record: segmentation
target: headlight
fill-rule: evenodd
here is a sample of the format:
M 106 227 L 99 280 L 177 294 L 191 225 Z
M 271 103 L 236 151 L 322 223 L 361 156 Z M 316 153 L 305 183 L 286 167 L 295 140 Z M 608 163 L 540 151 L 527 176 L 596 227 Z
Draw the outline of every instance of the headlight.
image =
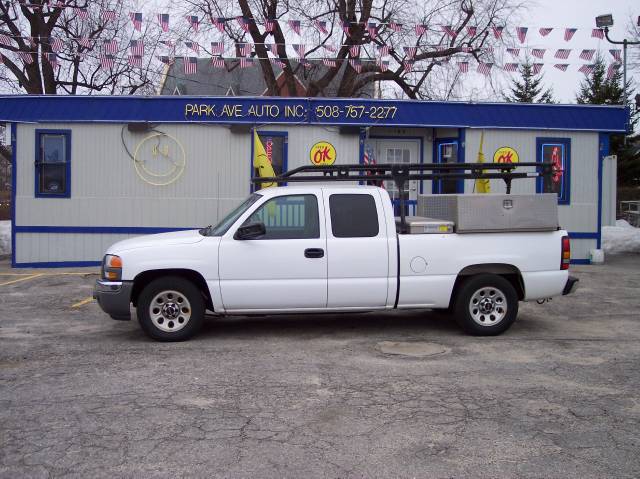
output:
M 105 255 L 103 262 L 103 268 L 102 275 L 104 279 L 111 281 L 117 281 L 121 280 L 122 276 L 122 260 L 119 256 L 113 255 Z

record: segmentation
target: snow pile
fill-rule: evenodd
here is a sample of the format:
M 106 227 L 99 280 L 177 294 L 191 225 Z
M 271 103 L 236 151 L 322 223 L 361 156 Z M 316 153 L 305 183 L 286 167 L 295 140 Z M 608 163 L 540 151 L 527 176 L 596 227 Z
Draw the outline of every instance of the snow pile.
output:
M 9 254 L 11 253 L 11 220 L 5 221 L 0 221 L 0 255 Z
M 616 220 L 616 226 L 603 226 L 603 248 L 607 254 L 636 253 L 640 253 L 640 228 L 633 227 L 625 220 Z

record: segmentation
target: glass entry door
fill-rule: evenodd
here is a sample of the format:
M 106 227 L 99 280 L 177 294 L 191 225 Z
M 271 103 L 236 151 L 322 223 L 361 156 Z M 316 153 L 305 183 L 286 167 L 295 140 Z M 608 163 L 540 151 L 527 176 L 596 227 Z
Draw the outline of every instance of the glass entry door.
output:
M 418 163 L 422 160 L 419 157 L 419 140 L 412 140 L 394 139 L 392 140 L 378 140 L 376 151 L 378 159 L 377 163 L 404 164 Z M 418 180 L 410 180 L 405 186 L 405 191 L 407 194 L 409 208 L 407 214 L 415 215 L 415 211 L 419 186 Z M 399 214 L 397 207 L 400 195 L 394 181 L 384 181 L 384 187 L 389 193 L 396 208 L 396 214 Z
M 439 139 L 435 140 L 435 162 L 442 164 L 451 164 L 458 163 L 458 158 L 459 140 L 454 138 L 455 139 Z M 437 180 L 433 182 L 433 194 L 448 194 L 463 193 L 463 180 L 447 179 L 445 180 Z

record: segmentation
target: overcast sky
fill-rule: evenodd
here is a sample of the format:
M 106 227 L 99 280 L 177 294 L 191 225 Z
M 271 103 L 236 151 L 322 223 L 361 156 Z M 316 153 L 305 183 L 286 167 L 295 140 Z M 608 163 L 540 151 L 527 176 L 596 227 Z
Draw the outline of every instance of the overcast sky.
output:
M 525 20 L 521 21 L 522 25 L 529 27 L 528 37 L 529 47 L 547 49 L 544 59 L 545 82 L 553 88 L 556 100 L 563 102 L 574 102 L 577 86 L 584 75 L 576 70 L 585 62 L 577 57 L 582 49 L 599 49 L 608 62 L 613 59 L 608 50 L 614 48 L 619 49 L 623 47 L 609 44 L 606 40 L 591 39 L 591 31 L 595 26 L 595 17 L 602 14 L 611 13 L 614 18 L 614 25 L 610 32 L 610 37 L 615 40 L 624 39 L 631 14 L 636 21 L 640 11 L 640 0 L 533 0 L 529 7 L 529 14 L 524 16 Z M 573 49 L 567 61 L 552 58 L 558 48 Z M 570 42 L 564 42 L 564 30 L 567 26 L 579 29 Z M 554 27 L 553 32 L 543 39 L 538 32 L 539 27 Z M 553 63 L 570 63 L 568 71 L 563 73 L 553 67 Z M 635 87 L 639 84 L 638 72 L 629 70 L 628 75 L 635 78 Z M 629 54 L 634 48 L 636 56 L 639 52 L 640 46 L 629 46 Z

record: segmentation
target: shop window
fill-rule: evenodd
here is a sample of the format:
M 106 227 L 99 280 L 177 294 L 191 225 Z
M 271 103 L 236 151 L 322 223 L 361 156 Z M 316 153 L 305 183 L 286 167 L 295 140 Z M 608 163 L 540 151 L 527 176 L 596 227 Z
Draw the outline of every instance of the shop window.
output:
M 553 174 L 547 177 L 538 178 L 537 188 L 537 192 L 542 193 L 556 193 L 558 196 L 558 204 L 570 204 L 570 175 L 571 141 L 567 138 L 537 138 L 536 142 L 537 148 L 536 161 L 541 162 L 547 162 L 551 163 Z
M 36 130 L 35 188 L 35 197 L 57 197 L 70 198 L 71 158 L 71 130 Z
M 266 234 L 259 239 L 300 239 L 319 238 L 319 220 L 317 199 L 315 195 L 289 195 L 272 198 L 264 204 L 244 222 L 244 225 L 258 222 L 265 224 Z
M 270 162 L 276 176 L 281 174 L 287 171 L 287 154 L 288 140 L 286 132 L 272 132 L 258 131 L 258 137 L 267 159 Z M 252 165 L 252 175 L 255 179 L 260 176 L 258 167 L 256 167 L 255 156 L 259 147 L 253 142 Z M 259 189 L 264 186 L 259 185 L 256 187 L 252 185 L 252 191 Z
M 435 150 L 435 161 L 439 164 L 454 164 L 459 162 L 458 152 L 459 144 L 457 139 L 439 139 L 434 142 Z M 464 187 L 464 183 L 462 180 L 452 179 L 442 179 L 433 181 L 433 188 L 432 192 L 435 194 L 446 194 L 463 193 Z
M 374 198 L 370 195 L 358 194 L 331 194 L 329 200 L 333 236 L 337 238 L 368 237 L 374 237 L 378 235 L 379 231 L 378 216 Z

